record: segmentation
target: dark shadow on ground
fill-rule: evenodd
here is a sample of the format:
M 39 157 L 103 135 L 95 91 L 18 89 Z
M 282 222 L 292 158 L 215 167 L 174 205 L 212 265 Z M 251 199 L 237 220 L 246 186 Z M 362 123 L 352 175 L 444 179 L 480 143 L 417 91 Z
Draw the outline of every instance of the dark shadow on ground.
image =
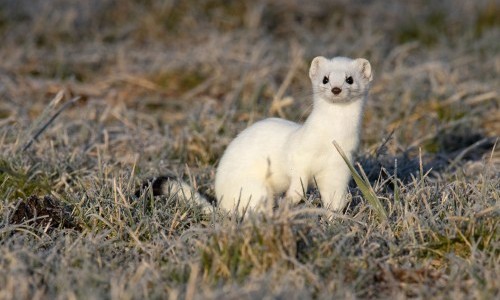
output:
M 377 184 L 382 186 L 383 191 L 390 194 L 393 193 L 393 179 L 396 177 L 400 183 L 407 184 L 420 177 L 422 173 L 432 177 L 444 172 L 452 172 L 465 163 L 469 161 L 477 161 L 481 159 L 492 151 L 496 141 L 495 137 L 487 137 L 482 134 L 468 130 L 443 133 L 435 137 L 431 142 L 438 151 L 434 152 L 427 152 L 420 156 L 419 149 L 409 149 L 398 155 L 393 155 L 387 154 L 385 147 L 385 143 L 381 145 L 375 154 L 362 154 L 355 161 L 360 164 L 356 166 L 357 171 L 361 173 L 360 166 L 373 187 Z M 347 209 L 351 209 L 361 202 L 355 199 L 361 194 L 357 188 L 354 179 L 350 181 L 349 188 L 354 197 Z
M 458 133 L 443 134 L 433 142 L 438 144 L 439 151 L 434 153 L 427 153 L 420 155 L 418 149 L 409 149 L 396 156 L 387 154 L 383 145 L 378 149 L 374 155 L 365 154 L 358 157 L 357 161 L 361 166 L 372 184 L 381 179 L 386 179 L 392 176 L 396 175 L 399 180 L 404 183 L 408 183 L 419 176 L 422 170 L 424 174 L 430 171 L 434 174 L 452 170 L 467 161 L 475 161 L 479 160 L 486 154 L 491 152 L 495 142 L 495 138 L 490 137 L 486 137 L 478 133 L 467 135 L 462 135 Z

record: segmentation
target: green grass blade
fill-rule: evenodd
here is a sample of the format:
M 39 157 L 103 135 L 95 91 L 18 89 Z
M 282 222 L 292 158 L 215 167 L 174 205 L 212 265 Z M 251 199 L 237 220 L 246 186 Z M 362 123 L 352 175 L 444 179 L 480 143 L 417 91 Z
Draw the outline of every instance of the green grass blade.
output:
M 364 197 L 372 207 L 378 216 L 379 220 L 383 221 L 387 220 L 387 213 L 374 191 L 369 182 L 367 178 L 363 179 L 355 169 L 349 160 L 346 155 L 336 141 L 333 141 L 333 144 L 349 168 L 353 178 L 361 191 Z

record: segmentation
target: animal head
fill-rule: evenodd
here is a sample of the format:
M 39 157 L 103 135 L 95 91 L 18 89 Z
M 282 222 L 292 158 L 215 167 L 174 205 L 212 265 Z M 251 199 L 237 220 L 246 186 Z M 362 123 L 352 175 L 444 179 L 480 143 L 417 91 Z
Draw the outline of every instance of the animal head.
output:
M 313 87 L 313 93 L 328 102 L 333 103 L 348 103 L 362 98 L 368 91 L 371 82 L 373 78 L 373 73 L 369 61 L 363 58 L 353 59 L 342 57 L 337 57 L 330 59 L 320 56 L 313 59 L 310 69 L 309 74 Z

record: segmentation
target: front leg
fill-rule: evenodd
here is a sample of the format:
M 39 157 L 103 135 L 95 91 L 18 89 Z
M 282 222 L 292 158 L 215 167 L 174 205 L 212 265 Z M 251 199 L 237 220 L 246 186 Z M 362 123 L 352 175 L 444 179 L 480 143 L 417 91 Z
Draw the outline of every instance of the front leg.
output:
M 332 168 L 323 172 L 316 177 L 316 180 L 324 207 L 334 211 L 340 211 L 345 207 L 347 200 L 345 196 L 347 190 L 347 186 L 351 177 L 350 171 L 345 164 L 334 164 L 336 165 Z
M 307 191 L 308 183 L 307 177 L 305 176 L 294 175 L 291 179 L 290 185 L 286 193 L 286 198 L 290 200 L 292 204 L 298 204 L 303 197 L 305 196 L 305 192 Z

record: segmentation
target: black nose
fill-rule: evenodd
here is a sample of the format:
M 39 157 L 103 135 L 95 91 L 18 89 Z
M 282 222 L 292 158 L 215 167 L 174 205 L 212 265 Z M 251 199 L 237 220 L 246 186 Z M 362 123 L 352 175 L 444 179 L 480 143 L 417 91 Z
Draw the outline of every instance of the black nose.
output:
M 332 88 L 332 93 L 336 95 L 340 94 L 342 90 L 340 88 L 336 87 Z

